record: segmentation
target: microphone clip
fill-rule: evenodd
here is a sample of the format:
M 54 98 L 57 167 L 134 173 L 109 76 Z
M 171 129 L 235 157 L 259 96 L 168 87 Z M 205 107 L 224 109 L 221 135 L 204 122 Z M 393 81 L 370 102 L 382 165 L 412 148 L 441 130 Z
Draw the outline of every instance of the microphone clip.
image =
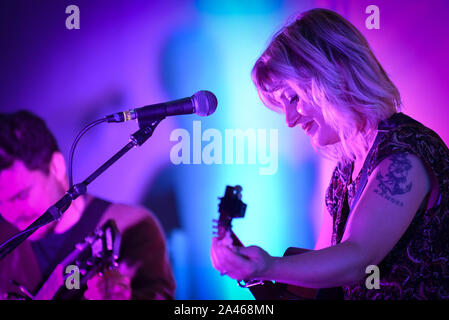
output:
M 144 143 L 151 137 L 154 132 L 154 131 L 157 126 L 165 117 L 162 117 L 154 121 L 139 121 L 139 130 L 132 134 L 130 137 L 131 142 L 133 142 L 135 146 L 140 146 Z

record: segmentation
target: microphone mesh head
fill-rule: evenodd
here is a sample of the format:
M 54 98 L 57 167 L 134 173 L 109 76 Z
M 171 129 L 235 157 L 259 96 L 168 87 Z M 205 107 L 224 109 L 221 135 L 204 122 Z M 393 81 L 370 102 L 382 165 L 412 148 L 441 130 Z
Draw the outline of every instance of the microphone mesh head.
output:
M 200 116 L 208 116 L 213 113 L 214 113 L 217 107 L 218 102 L 216 97 L 212 92 L 203 90 L 199 91 L 192 96 L 193 101 L 195 108 L 195 113 Z

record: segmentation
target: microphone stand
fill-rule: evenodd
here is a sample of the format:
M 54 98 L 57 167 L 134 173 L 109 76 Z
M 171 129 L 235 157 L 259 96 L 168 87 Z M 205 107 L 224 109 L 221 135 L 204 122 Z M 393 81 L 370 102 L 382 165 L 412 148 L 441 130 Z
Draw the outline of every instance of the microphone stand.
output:
M 59 219 L 62 215 L 70 206 L 71 202 L 87 192 L 87 186 L 105 171 L 114 163 L 130 150 L 135 147 L 140 146 L 148 140 L 152 135 L 157 125 L 166 117 L 162 117 L 154 121 L 139 121 L 139 130 L 134 133 L 130 136 L 130 142 L 126 145 L 90 175 L 82 182 L 74 185 L 69 189 L 61 199 L 52 206 L 43 214 L 24 230 L 16 234 L 1 244 L 0 245 L 0 260 L 1 260 L 35 232 L 38 229 L 49 223 Z

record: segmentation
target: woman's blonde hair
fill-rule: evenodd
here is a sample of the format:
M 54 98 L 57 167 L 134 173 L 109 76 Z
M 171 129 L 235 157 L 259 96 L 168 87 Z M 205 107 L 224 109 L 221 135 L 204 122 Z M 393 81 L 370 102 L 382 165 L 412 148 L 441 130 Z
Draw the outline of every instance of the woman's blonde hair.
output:
M 286 80 L 294 80 L 301 89 L 300 99 L 313 106 L 321 108 L 324 119 L 339 135 L 340 143 L 323 148 L 319 151 L 328 156 L 340 160 L 353 160 L 367 148 L 370 140 L 376 133 L 378 123 L 400 110 L 401 100 L 399 92 L 377 60 L 365 38 L 351 23 L 335 12 L 325 9 L 313 9 L 299 15 L 293 22 L 288 24 L 275 34 L 268 47 L 254 65 L 252 72 L 252 78 L 262 102 L 271 109 L 278 111 L 282 106 L 275 100 L 273 92 L 284 86 Z

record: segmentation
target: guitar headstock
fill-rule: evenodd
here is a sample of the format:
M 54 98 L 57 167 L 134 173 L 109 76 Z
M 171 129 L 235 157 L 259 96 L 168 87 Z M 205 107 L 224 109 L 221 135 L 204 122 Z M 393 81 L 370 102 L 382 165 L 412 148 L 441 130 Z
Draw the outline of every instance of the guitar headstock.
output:
M 220 198 L 219 209 L 219 219 L 213 221 L 217 223 L 214 227 L 217 229 L 215 234 L 219 239 L 223 239 L 227 231 L 232 231 L 232 219 L 237 218 L 242 218 L 244 217 L 247 205 L 241 200 L 242 196 L 241 193 L 242 187 L 238 185 L 234 187 L 230 186 L 226 186 L 225 195 Z
M 217 230 L 215 234 L 219 240 L 223 239 L 226 235 L 227 232 L 229 232 L 232 240 L 232 245 L 237 246 L 243 246 L 242 242 L 237 237 L 232 230 L 232 220 L 235 218 L 242 218 L 244 217 L 247 206 L 241 199 L 242 197 L 241 193 L 242 191 L 242 187 L 238 185 L 234 187 L 227 185 L 224 197 L 220 198 L 219 209 L 219 219 L 213 221 L 218 224 L 214 226 Z M 247 288 L 248 287 L 254 286 L 264 283 L 261 281 L 250 281 L 238 280 L 237 282 L 239 286 Z
M 113 220 L 108 220 L 102 227 L 98 228 L 91 234 L 85 238 L 84 242 L 76 245 L 76 248 L 79 252 L 77 259 L 75 261 L 77 266 L 85 273 L 94 268 L 91 266 L 96 266 L 96 269 L 101 269 L 112 268 L 116 266 L 120 248 L 121 238 L 120 234 Z

